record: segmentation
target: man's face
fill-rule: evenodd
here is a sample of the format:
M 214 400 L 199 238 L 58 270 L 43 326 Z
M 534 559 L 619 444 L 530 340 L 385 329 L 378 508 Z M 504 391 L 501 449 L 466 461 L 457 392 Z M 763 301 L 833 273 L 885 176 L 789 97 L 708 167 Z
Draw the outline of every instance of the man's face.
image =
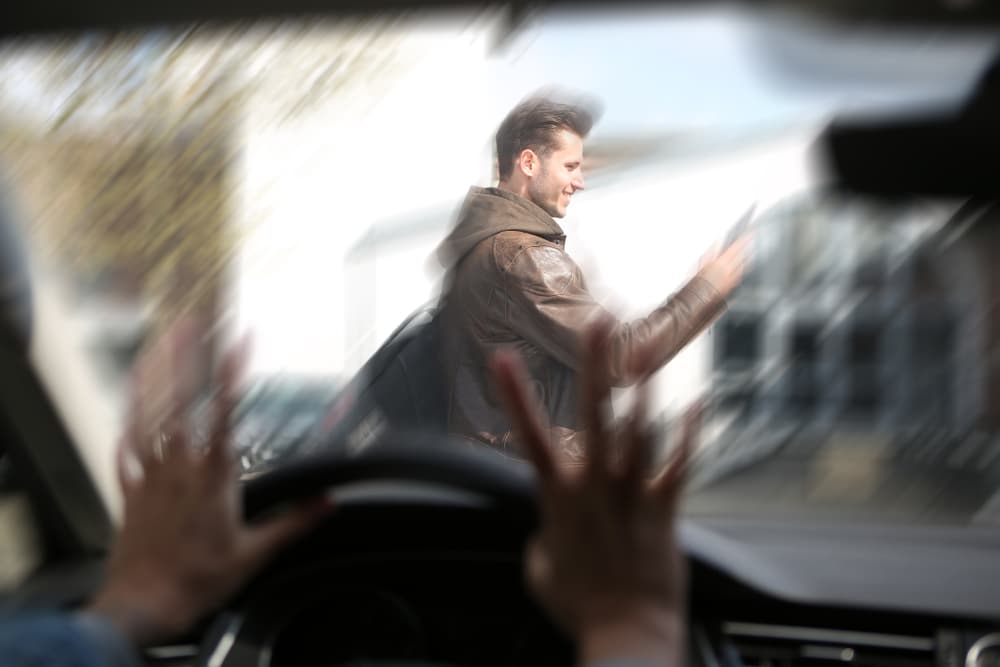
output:
M 583 142 L 579 136 L 567 130 L 560 130 L 557 136 L 557 147 L 543 157 L 539 156 L 538 168 L 530 180 L 528 190 L 529 199 L 555 218 L 561 218 L 565 216 L 571 197 L 576 191 L 584 189 L 584 182 L 582 170 L 583 150 Z

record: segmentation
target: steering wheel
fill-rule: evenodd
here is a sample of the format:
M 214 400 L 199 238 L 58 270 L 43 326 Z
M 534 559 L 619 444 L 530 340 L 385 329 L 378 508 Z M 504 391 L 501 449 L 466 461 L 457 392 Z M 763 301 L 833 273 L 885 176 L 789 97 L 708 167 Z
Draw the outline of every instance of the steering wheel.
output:
M 414 483 L 477 495 L 497 505 L 533 513 L 535 505 L 534 472 L 529 463 L 503 455 L 486 447 L 451 437 L 419 431 L 392 431 L 367 447 L 355 451 L 341 443 L 331 443 L 316 454 L 290 461 L 244 484 L 244 512 L 250 519 L 277 505 L 314 496 L 343 486 L 376 481 L 392 481 Z
M 323 494 L 389 482 L 399 484 L 399 488 L 414 487 L 472 499 L 533 525 L 537 519 L 533 469 L 526 462 L 510 458 L 485 447 L 427 432 L 390 432 L 370 446 L 355 451 L 341 443 L 331 443 L 320 452 L 285 464 L 244 483 L 244 513 L 249 520 L 284 504 Z M 260 657 L 243 641 L 245 633 L 252 633 L 239 615 L 225 613 L 216 618 L 205 637 L 197 662 L 200 667 L 234 667 L 257 663 Z

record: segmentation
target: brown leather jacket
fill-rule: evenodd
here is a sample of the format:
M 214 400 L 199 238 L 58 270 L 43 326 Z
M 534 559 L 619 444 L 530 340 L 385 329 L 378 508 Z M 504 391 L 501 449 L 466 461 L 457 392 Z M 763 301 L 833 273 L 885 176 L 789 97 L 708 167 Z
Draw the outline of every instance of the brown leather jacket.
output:
M 564 250 L 565 235 L 557 223 L 538 206 L 512 193 L 496 188 L 472 188 L 460 212 L 456 226 L 439 250 L 439 256 L 448 269 L 441 307 L 443 350 L 446 369 L 448 430 L 518 457 L 520 453 L 488 369 L 488 358 L 501 347 L 514 347 L 523 358 L 541 406 L 548 416 L 553 444 L 561 447 L 572 459 L 582 458 L 583 444 L 577 418 L 577 373 L 581 335 L 589 323 L 608 312 L 591 297 L 580 269 Z M 696 277 L 645 318 L 626 323 L 615 320 L 608 371 L 614 385 L 623 386 L 630 382 L 627 373 L 631 356 L 651 339 L 659 341 L 659 365 L 665 364 L 724 310 L 724 301 L 711 283 Z

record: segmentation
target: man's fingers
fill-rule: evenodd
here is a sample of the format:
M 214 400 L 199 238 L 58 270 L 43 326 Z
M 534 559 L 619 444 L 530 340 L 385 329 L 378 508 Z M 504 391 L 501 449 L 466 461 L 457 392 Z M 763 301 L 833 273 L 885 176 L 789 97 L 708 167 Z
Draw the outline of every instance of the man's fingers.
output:
M 753 233 L 750 230 L 742 234 L 732 245 L 736 252 L 742 254 L 746 254 L 750 248 L 753 237 Z
M 314 527 L 334 509 L 332 501 L 325 496 L 301 504 L 283 513 L 249 529 L 245 558 L 246 566 L 252 571 L 260 567 L 279 550 Z
M 610 433 L 610 383 L 608 373 L 609 347 L 612 324 L 609 318 L 602 317 L 586 331 L 584 338 L 581 378 L 580 406 L 583 424 L 586 433 L 587 457 L 586 468 L 590 474 L 605 475 L 608 471 L 612 452 L 608 451 L 613 444 L 613 438 Z
M 752 237 L 748 231 L 734 242 L 725 253 L 727 259 L 731 262 L 741 267 L 746 264 L 750 255 Z
M 703 267 L 716 261 L 723 251 L 722 244 L 717 242 L 710 245 L 702 255 L 699 262 L 699 266 Z
M 491 361 L 491 370 L 499 385 L 502 397 L 512 421 L 512 426 L 527 450 L 527 454 L 542 481 L 549 480 L 557 469 L 548 441 L 546 430 L 542 425 L 541 417 L 535 404 L 536 400 L 530 397 L 527 387 L 525 370 L 519 356 L 513 351 L 503 350 L 495 354 Z
M 752 259 L 752 235 L 748 232 L 739 238 L 727 252 L 725 258 L 731 270 L 735 275 L 737 280 L 741 279 Z

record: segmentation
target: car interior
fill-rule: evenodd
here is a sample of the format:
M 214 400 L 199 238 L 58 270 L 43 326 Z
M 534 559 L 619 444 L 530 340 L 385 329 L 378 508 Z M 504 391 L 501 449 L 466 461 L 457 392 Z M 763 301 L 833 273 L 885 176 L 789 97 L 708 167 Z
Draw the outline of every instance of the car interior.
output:
M 759 214 L 759 226 L 774 231 L 763 254 L 771 259 L 800 241 L 834 249 L 800 270 L 794 259 L 758 262 L 710 342 L 712 408 L 719 424 L 696 468 L 679 531 L 689 565 L 688 658 L 691 665 L 752 667 L 805 665 L 980 666 L 1000 664 L 1000 379 L 991 352 L 1000 249 L 994 161 L 1000 150 L 1000 13 L 987 2 L 814 2 L 737 3 L 740 11 L 800 11 L 822 24 L 890 35 L 914 29 L 981 38 L 994 52 L 969 75 L 973 86 L 937 108 L 830 117 L 808 148 L 826 172 L 816 196 Z M 252 519 L 315 493 L 333 493 L 339 507 L 317 530 L 279 555 L 222 609 L 186 635 L 143 652 L 146 665 L 300 667 L 359 664 L 570 665 L 574 647 L 529 596 L 523 583 L 522 552 L 537 523 L 533 474 L 527 463 L 456 442 L 415 422 L 373 432 L 363 396 L 371 373 L 393 372 L 388 400 L 419 401 L 421 383 L 408 385 L 401 343 L 408 319 L 363 366 L 352 388 L 351 416 L 338 427 L 312 430 L 310 442 L 243 481 L 245 512 Z M 71 608 L 87 599 L 99 583 L 116 516 L 80 444 L 85 435 L 31 348 L 40 332 L 23 313 L 39 308 L 17 240 L 0 236 L 4 291 L 0 293 L 0 531 L 0 611 Z M 0 35 L 9 44 L 56 35 L 200 21 L 237 22 L 289 15 L 362 16 L 414 11 L 425 3 L 389 0 L 368 3 L 274 0 L 128 3 L 93 1 L 0 9 Z M 628 10 L 583 3 L 517 3 L 503 7 L 504 40 L 512 40 L 547 9 L 550 22 Z M 840 291 L 825 301 L 831 274 L 847 266 L 851 308 Z M 7 219 L 23 216 L 13 187 L 0 208 Z M 838 215 L 907 222 L 864 223 L 845 232 Z M 794 231 L 807 216 L 817 237 Z M 771 283 L 768 266 L 794 277 Z M 870 230 L 875 252 L 855 241 Z M 464 6 L 454 1 L 429 8 L 440 12 Z

